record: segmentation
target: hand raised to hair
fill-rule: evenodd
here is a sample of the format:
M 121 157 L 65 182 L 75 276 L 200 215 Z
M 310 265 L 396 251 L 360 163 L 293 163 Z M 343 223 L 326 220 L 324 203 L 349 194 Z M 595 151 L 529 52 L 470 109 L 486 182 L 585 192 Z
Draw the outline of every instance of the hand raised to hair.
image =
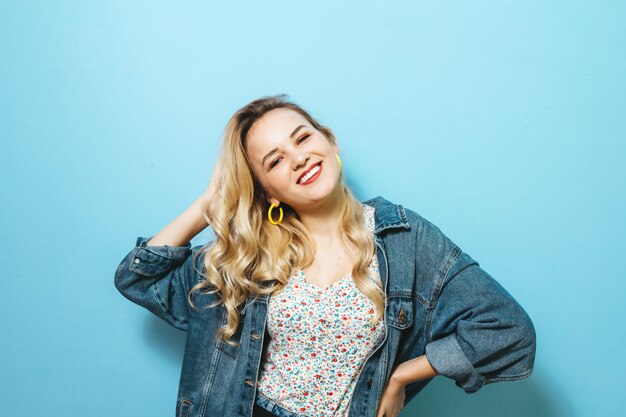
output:
M 219 181 L 220 183 L 223 179 L 222 177 L 223 173 L 222 162 L 222 158 L 219 158 L 216 163 L 212 172 L 210 181 L 209 185 L 205 191 L 204 194 L 211 198 L 215 198 L 218 185 Z
M 222 158 L 218 158 L 211 175 L 209 185 L 202 195 L 205 200 L 207 214 L 211 219 L 211 214 L 213 211 L 212 206 L 218 199 L 218 195 L 217 191 L 219 186 L 223 180 L 223 169 Z

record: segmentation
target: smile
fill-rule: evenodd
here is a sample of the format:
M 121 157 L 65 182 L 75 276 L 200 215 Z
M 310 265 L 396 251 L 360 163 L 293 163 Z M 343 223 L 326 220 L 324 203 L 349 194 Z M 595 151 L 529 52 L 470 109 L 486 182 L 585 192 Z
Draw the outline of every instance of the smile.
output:
M 298 183 L 298 184 L 302 185 L 306 185 L 311 183 L 315 181 L 320 175 L 322 170 L 321 162 L 316 165 L 304 175 L 303 176 Z

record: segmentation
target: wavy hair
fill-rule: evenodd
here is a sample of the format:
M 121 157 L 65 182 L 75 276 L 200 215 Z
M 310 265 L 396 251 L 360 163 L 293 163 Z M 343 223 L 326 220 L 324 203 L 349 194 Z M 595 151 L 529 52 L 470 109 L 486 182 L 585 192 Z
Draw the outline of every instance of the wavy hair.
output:
M 286 93 L 257 99 L 238 110 L 229 121 L 225 129 L 220 157 L 221 168 L 217 183 L 217 194 L 203 209 L 203 215 L 215 232 L 216 239 L 203 246 L 197 254 L 204 253 L 204 271 L 197 271 L 206 278 L 192 287 L 188 295 L 189 304 L 197 310 L 191 296 L 194 291 L 201 291 L 205 294 L 219 293 L 218 301 L 205 307 L 214 307 L 222 303 L 227 313 L 227 322 L 218 329 L 216 336 L 232 346 L 239 344 L 230 340 L 240 325 L 241 307 L 245 305 L 249 295 L 277 294 L 283 290 L 295 268 L 304 269 L 311 265 L 315 258 L 316 244 L 294 210 L 283 202 L 283 221 L 275 225 L 266 220 L 269 206 L 264 190 L 253 172 L 246 150 L 247 135 L 253 124 L 269 111 L 279 108 L 287 108 L 299 113 L 332 144 L 336 144 L 336 138 L 331 129 L 320 124 L 307 112 L 296 104 L 288 100 Z M 363 207 L 346 186 L 343 171 L 340 176 L 343 204 L 340 211 L 341 237 L 358 259 L 352 269 L 352 277 L 357 289 L 370 299 L 376 307 L 377 313 L 373 318 L 372 324 L 379 322 L 383 315 L 384 303 L 386 296 L 379 278 L 371 276 L 368 266 L 375 252 L 374 235 L 365 227 Z

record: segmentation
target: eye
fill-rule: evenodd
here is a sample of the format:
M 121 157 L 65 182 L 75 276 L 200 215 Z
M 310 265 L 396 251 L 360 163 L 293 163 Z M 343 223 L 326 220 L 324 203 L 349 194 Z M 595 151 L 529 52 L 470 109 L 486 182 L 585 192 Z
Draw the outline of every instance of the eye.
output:
M 270 165 L 270 169 L 274 167 L 276 165 L 277 161 L 279 161 L 280 158 L 277 158 L 277 159 L 273 161 Z
M 310 137 L 310 134 L 307 134 L 297 139 L 297 144 L 302 143 L 302 142 Z M 270 165 L 270 169 L 271 169 L 279 162 L 281 158 L 276 158 Z

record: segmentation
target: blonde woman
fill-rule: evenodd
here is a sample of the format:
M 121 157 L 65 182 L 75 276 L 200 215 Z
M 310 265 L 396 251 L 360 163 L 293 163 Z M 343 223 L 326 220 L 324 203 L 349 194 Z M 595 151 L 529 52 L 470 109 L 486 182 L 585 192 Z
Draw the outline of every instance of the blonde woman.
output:
M 134 247 L 121 261 L 115 275 L 115 286 L 126 297 L 187 334 L 176 408 L 177 417 L 338 416 L 394 417 L 436 374 L 449 378 L 469 394 L 489 383 L 524 379 L 532 373 L 535 354 L 535 329 L 527 313 L 502 286 L 435 226 L 416 212 L 378 196 L 360 203 L 346 185 L 339 144 L 331 129 L 321 124 L 284 95 L 259 98 L 237 111 L 226 126 L 222 151 L 206 191 L 183 213 L 151 238 L 138 237 Z M 191 248 L 190 240 L 210 224 L 216 239 Z

